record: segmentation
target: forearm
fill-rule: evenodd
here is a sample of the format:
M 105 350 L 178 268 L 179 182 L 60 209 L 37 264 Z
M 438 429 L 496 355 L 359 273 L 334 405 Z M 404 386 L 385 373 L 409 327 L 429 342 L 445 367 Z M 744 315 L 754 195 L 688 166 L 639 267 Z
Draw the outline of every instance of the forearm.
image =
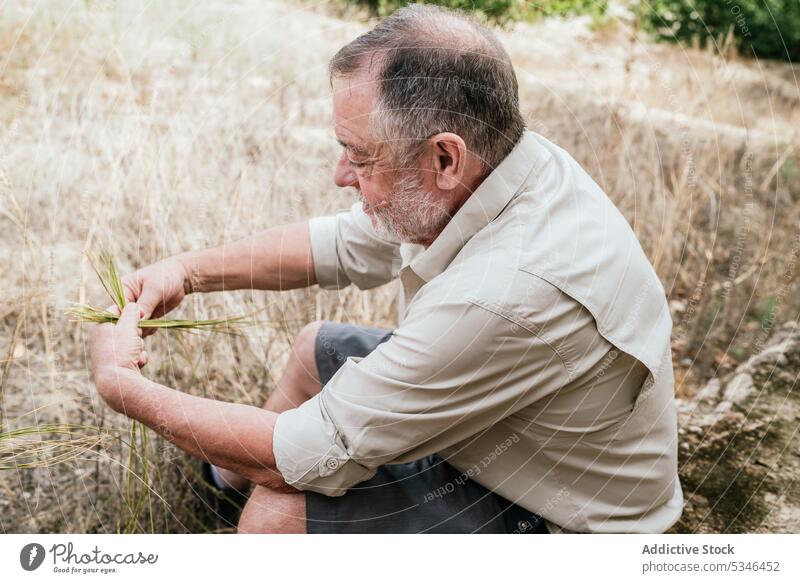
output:
M 277 470 L 273 450 L 273 430 L 278 413 L 250 406 L 206 399 L 186 394 L 151 381 L 133 371 L 119 370 L 103 382 L 106 394 L 123 395 L 107 401 L 114 409 L 146 425 L 180 448 L 194 456 L 238 473 L 254 483 L 278 489 L 291 489 Z
M 284 290 L 312 286 L 316 281 L 308 225 L 306 221 L 271 228 L 243 239 L 218 247 L 184 253 L 175 257 L 185 266 L 189 279 L 189 292 L 207 292 L 243 289 Z

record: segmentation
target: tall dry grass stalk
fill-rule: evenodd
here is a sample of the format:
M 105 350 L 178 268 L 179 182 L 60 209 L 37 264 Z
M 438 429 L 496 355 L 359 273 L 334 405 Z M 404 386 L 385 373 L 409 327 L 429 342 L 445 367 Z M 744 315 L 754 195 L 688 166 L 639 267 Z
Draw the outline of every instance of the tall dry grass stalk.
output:
M 192 461 L 168 444 L 108 414 L 93 391 L 87 372 L 83 328 L 61 316 L 70 297 L 85 304 L 103 291 L 81 256 L 100 241 L 115 240 L 120 273 L 182 251 L 220 244 L 273 225 L 331 213 L 350 205 L 355 194 L 332 186 L 331 177 L 339 152 L 332 130 L 326 62 L 342 44 L 367 28 L 365 23 L 343 22 L 324 10 L 290 3 L 244 0 L 232 8 L 220 0 L 192 6 L 181 1 L 149 8 L 132 3 L 2 5 L 0 18 L 0 162 L 10 179 L 0 196 L 0 385 L 7 432 L 17 423 L 89 425 L 125 438 L 102 442 L 92 460 L 82 455 L 61 466 L 0 471 L 0 530 L 39 532 L 202 531 L 216 527 L 192 488 L 196 481 Z M 761 346 L 779 322 L 797 318 L 800 195 L 797 129 L 800 125 L 796 71 L 790 67 L 734 60 L 672 46 L 645 44 L 619 23 L 594 34 L 572 23 L 550 23 L 501 34 L 518 69 L 522 106 L 529 126 L 571 152 L 603 187 L 633 225 L 666 288 L 675 321 L 673 344 L 679 392 L 689 394 L 704 380 L 727 371 Z M 329 319 L 387 327 L 395 325 L 396 283 L 369 292 L 304 290 L 280 293 L 240 292 L 189 296 L 187 319 L 259 311 L 275 326 L 251 328 L 247 335 L 157 334 L 149 339 L 147 376 L 193 394 L 261 406 L 282 371 L 296 333 L 310 320 Z M 19 491 L 30 493 L 32 503 L 10 497 Z
M 82 457 L 88 458 L 96 454 L 95 450 L 111 437 L 97 428 L 89 426 L 40 424 L 35 426 L 25 426 L 10 430 L 0 430 L 0 470 L 14 470 L 49 467 L 73 461 Z

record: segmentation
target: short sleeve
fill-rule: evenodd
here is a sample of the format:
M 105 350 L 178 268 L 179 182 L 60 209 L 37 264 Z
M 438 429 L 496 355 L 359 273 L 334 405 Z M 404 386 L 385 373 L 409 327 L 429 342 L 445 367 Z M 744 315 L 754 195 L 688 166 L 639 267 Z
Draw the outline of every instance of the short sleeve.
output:
M 387 283 L 397 277 L 401 266 L 400 243 L 382 238 L 375 232 L 370 219 L 362 210 L 362 204 L 358 201 L 350 209 L 332 216 L 316 217 L 309 220 L 309 229 L 315 273 L 318 284 L 325 289 L 340 289 L 346 287 L 352 283 L 361 289 L 369 289 Z

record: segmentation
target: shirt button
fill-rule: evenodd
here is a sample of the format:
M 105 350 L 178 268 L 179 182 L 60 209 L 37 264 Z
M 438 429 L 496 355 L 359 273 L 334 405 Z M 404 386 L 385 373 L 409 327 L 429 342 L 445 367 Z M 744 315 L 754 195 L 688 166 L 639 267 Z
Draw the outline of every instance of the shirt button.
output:
M 335 458 L 328 458 L 325 463 L 326 467 L 331 470 L 335 470 L 338 469 L 339 465 L 339 460 Z

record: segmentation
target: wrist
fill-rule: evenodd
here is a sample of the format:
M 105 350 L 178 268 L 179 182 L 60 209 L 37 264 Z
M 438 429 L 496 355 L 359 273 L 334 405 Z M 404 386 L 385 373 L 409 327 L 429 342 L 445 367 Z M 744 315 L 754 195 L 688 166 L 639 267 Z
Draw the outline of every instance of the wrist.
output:
M 173 257 L 181 267 L 183 274 L 183 287 L 185 295 L 202 291 L 201 286 L 199 259 L 195 253 L 185 253 Z
M 141 375 L 138 370 L 135 371 L 127 367 L 109 366 L 96 371 L 95 375 L 95 382 L 98 392 L 103 400 L 116 412 L 124 413 L 126 397 L 130 394 L 132 385 L 134 384 L 136 377 L 141 378 Z

